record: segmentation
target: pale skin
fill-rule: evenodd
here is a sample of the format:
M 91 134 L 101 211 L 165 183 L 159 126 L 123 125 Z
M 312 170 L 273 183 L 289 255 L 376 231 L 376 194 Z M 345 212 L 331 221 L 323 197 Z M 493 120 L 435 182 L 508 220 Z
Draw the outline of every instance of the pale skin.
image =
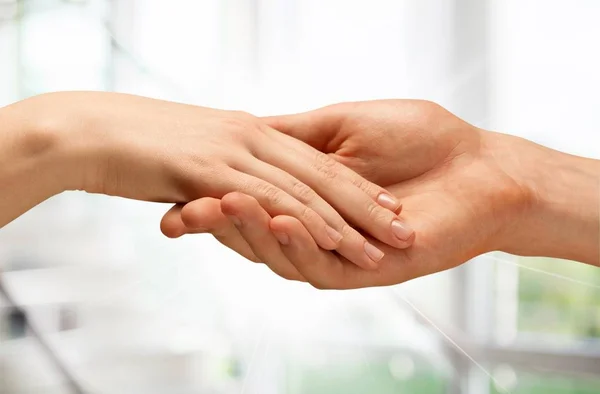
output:
M 286 278 L 308 282 L 320 289 L 338 289 L 390 285 L 454 267 L 480 254 L 497 250 L 520 255 L 557 257 L 600 266 L 600 161 L 565 154 L 520 138 L 475 128 L 432 102 L 407 100 L 383 100 L 377 101 L 339 104 L 301 114 L 264 118 L 265 123 L 293 137 L 304 141 L 371 181 L 385 188 L 403 203 L 402 220 L 416 230 L 412 247 L 400 250 L 368 238 L 386 253 L 377 269 L 368 271 L 348 262 L 342 255 L 320 248 L 300 221 L 287 215 L 269 215 L 253 197 L 238 192 L 230 193 L 221 199 L 205 198 L 172 209 L 163 217 L 162 230 L 167 236 L 176 237 L 188 233 L 210 232 L 221 242 L 251 260 L 267 264 L 273 271 Z
M 123 94 L 94 92 L 62 92 L 40 95 L 0 109 L 0 200 L 0 228 L 46 199 L 67 190 L 79 190 L 147 201 L 185 203 L 202 198 L 221 198 L 235 191 L 244 193 L 260 205 L 262 211 L 273 217 L 284 215 L 299 221 L 319 248 L 335 251 L 366 271 L 376 269 L 383 256 L 381 245 L 388 244 L 395 250 L 410 247 L 414 238 L 414 231 L 398 218 L 400 202 L 382 187 L 363 178 L 348 168 L 305 143 L 275 130 L 250 114 L 187 105 Z M 368 242 L 363 233 L 373 236 Z

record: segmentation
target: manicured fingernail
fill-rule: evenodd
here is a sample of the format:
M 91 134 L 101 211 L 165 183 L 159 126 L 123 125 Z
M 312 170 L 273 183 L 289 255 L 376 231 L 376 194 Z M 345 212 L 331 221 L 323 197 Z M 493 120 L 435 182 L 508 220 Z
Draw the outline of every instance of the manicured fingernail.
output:
M 377 198 L 377 202 L 382 206 L 386 208 L 395 212 L 400 206 L 400 202 L 393 197 L 388 194 L 384 193 L 381 193 Z
M 394 220 L 391 225 L 392 227 L 392 231 L 397 238 L 404 241 L 408 240 L 414 232 L 414 231 L 411 227 L 404 223 L 398 220 Z
M 242 224 L 241 220 L 236 216 L 232 215 L 228 215 L 229 220 L 237 227 L 240 227 Z
M 365 242 L 364 247 L 365 252 L 371 260 L 372 260 L 376 263 L 380 261 L 384 256 L 384 252 L 383 252 L 373 245 L 368 242 Z
M 331 227 L 330 226 L 326 226 L 326 231 L 331 240 L 333 240 L 336 244 L 340 242 L 342 240 L 343 236 L 337 231 Z
M 285 245 L 289 245 L 290 241 L 289 236 L 285 233 L 281 232 L 273 231 L 273 233 L 276 238 L 279 242 L 280 244 Z

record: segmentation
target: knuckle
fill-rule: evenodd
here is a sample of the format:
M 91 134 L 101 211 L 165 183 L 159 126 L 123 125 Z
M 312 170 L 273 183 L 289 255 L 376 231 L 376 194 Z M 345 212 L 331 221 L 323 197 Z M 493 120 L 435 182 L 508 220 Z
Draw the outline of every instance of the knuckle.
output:
M 295 181 L 292 187 L 292 192 L 294 197 L 303 203 L 309 203 L 315 200 L 315 192 L 309 187 L 305 184 L 299 181 Z
M 320 217 L 315 211 L 308 207 L 304 207 L 301 212 L 299 217 L 302 222 L 308 224 L 317 222 L 320 218 Z
M 339 232 L 343 235 L 344 238 L 347 238 L 352 239 L 352 238 L 357 236 L 358 235 L 360 236 L 358 232 L 350 225 L 345 222 L 341 224 Z
M 340 228 L 338 231 L 342 234 L 343 238 L 347 242 L 354 244 L 358 244 L 362 245 L 366 240 L 364 236 L 356 229 L 351 225 L 345 222 L 340 226 Z
M 282 205 L 283 197 L 282 192 L 274 186 L 267 184 L 259 186 L 257 190 L 259 194 L 263 196 L 271 205 L 276 206 Z
M 368 217 L 372 219 L 378 214 L 378 210 L 376 204 L 371 202 L 370 201 L 367 205 L 366 209 L 367 211 Z
M 353 177 L 352 180 L 353 185 L 354 185 L 366 193 L 371 196 L 375 196 L 382 192 L 382 190 L 371 182 L 361 177 Z
M 263 131 L 253 116 L 248 114 L 246 115 L 240 115 L 236 112 L 231 116 L 225 117 L 220 120 L 219 130 L 225 130 L 229 138 L 234 141 L 246 142 L 251 140 L 257 134 Z
M 244 131 L 247 130 L 250 125 L 247 121 L 237 117 L 226 117 L 221 119 L 221 125 L 225 128 L 230 132 Z
M 325 178 L 329 180 L 335 179 L 338 175 L 337 167 L 338 163 L 324 153 L 318 153 L 315 158 L 314 165 L 315 169 Z
M 242 120 L 246 122 L 255 123 L 258 119 L 253 115 L 245 111 L 240 110 L 231 111 L 231 112 L 233 116 L 231 117 L 234 118 Z
M 368 217 L 371 221 L 375 221 L 377 222 L 382 221 L 389 217 L 389 214 L 391 214 L 391 211 L 389 211 L 383 208 L 374 202 L 370 202 L 367 206 L 367 211 Z

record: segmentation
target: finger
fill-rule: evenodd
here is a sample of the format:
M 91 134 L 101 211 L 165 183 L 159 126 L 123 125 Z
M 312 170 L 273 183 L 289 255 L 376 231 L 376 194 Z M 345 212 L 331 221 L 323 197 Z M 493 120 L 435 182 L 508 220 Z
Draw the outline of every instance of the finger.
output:
M 237 233 L 237 230 L 231 224 L 227 218 L 223 213 L 221 209 L 221 203 L 220 199 L 205 197 L 189 202 L 183 206 L 180 213 L 182 223 L 189 230 L 195 230 L 202 229 L 206 232 L 210 232 L 214 235 L 225 235 L 232 232 Z
M 221 202 L 222 211 L 236 227 L 239 232 L 252 250 L 255 256 L 267 265 L 273 272 L 286 279 L 301 281 L 306 281 L 294 266 L 287 259 L 281 250 L 279 243 L 270 230 L 269 225 L 271 218 L 265 210 L 261 207 L 256 199 L 241 193 L 234 192 L 224 196 Z
M 226 227 L 231 226 L 227 219 L 220 211 L 220 201 L 213 198 L 202 198 L 186 204 L 176 204 L 170 210 L 166 212 L 161 221 L 161 230 L 165 236 L 172 238 L 176 238 L 186 234 L 212 233 L 216 235 L 220 232 L 224 232 Z M 186 223 L 186 212 L 191 212 L 193 216 L 189 216 Z M 193 207 L 192 211 L 189 207 Z
M 304 142 L 320 151 L 325 153 L 337 151 L 341 140 L 338 135 L 343 132 L 343 124 L 361 103 L 348 102 L 337 104 L 298 114 L 265 117 L 261 119 L 271 127 L 287 135 Z M 377 185 L 366 180 L 345 166 L 339 166 L 334 170 L 343 178 L 349 180 L 366 193 L 375 201 L 382 206 L 398 214 L 400 213 L 401 205 L 393 196 Z M 406 223 L 399 219 L 392 227 L 394 238 L 389 238 L 390 232 L 376 234 L 377 228 L 363 228 L 380 240 L 396 247 L 405 248 L 411 245 L 415 236 L 411 238 L 412 230 Z M 372 206 L 368 209 L 375 209 L 374 215 L 380 215 L 379 209 Z M 328 160 L 323 158 L 324 163 Z
M 362 103 L 358 102 L 349 102 L 331 105 L 307 112 L 295 114 L 264 117 L 260 119 L 270 127 L 280 132 L 303 142 L 323 153 L 336 153 L 344 139 L 344 124 Z M 366 192 L 375 200 L 383 206 L 399 214 L 400 204 L 393 196 L 377 185 L 370 182 L 366 182 L 352 170 L 343 166 L 337 170 L 347 179 L 354 180 L 356 185 Z M 314 150 L 303 149 L 306 154 L 314 153 Z
M 339 245 L 341 239 L 335 239 L 336 235 L 326 221 L 317 213 L 312 209 L 291 196 L 276 186 L 263 180 L 241 172 L 234 176 L 238 183 L 233 189 L 254 197 L 267 212 L 272 217 L 280 215 L 286 215 L 298 218 L 310 233 L 320 247 L 327 250 L 336 249 Z M 363 253 L 363 259 L 360 266 L 375 268 L 379 255 L 374 257 L 374 254 Z M 372 246 L 368 251 L 372 251 Z
M 221 200 L 213 198 L 201 198 L 185 205 L 180 212 L 181 220 L 186 228 L 188 234 L 201 232 L 210 233 L 221 243 L 247 259 L 254 262 L 260 262 L 260 259 L 255 255 L 250 247 L 242 236 L 221 209 Z
M 162 233 L 166 236 L 170 238 L 177 238 L 187 233 L 188 230 L 185 225 L 182 221 L 181 216 L 181 212 L 183 205 L 179 204 L 175 204 L 170 210 L 166 212 L 162 219 L 160 223 L 160 228 Z
M 342 123 L 350 112 L 349 108 L 353 103 L 345 103 L 328 106 L 302 113 L 295 114 L 264 117 L 260 119 L 272 128 L 304 142 L 322 152 L 329 152 L 328 148 L 329 142 L 333 141 L 341 127 Z
M 279 216 L 272 219 L 270 223 L 270 228 L 277 238 L 286 241 L 281 243 L 281 249 L 288 259 L 306 279 L 310 283 L 315 287 L 321 289 L 346 289 L 377 286 L 385 286 L 403 282 L 419 275 L 417 270 L 409 268 L 416 266 L 407 264 L 410 260 L 407 256 L 405 251 L 392 249 L 387 253 L 377 270 L 364 270 L 332 252 L 320 250 L 310 235 L 297 219 L 286 216 Z M 378 245 L 385 250 L 385 245 Z
M 238 191 L 254 197 L 270 216 L 286 215 L 298 218 L 308 230 L 321 248 L 328 250 L 336 249 L 340 243 L 339 234 L 316 212 L 285 192 L 280 188 L 266 181 L 237 170 L 241 165 L 248 166 L 253 160 L 259 163 L 261 162 L 252 156 L 251 160 L 241 161 L 222 177 L 223 181 L 213 192 L 218 197 L 234 191 Z M 361 244 L 363 260 L 359 264 L 366 268 L 375 268 L 380 257 L 384 254 L 368 243 L 364 242 Z M 346 225 L 344 231 L 350 234 L 350 226 Z M 353 261 L 360 261 L 356 257 Z M 358 250 L 355 254 L 359 254 Z
M 361 272 L 372 272 L 364 270 L 332 252 L 320 249 L 303 225 L 297 219 L 287 216 L 277 216 L 270 223 L 271 232 L 280 240 L 281 249 L 287 258 L 307 280 L 310 284 L 319 289 L 344 289 L 349 288 L 348 278 Z
M 280 133 L 271 133 L 272 137 L 281 145 L 285 145 L 287 149 L 270 149 L 264 146 L 258 148 L 256 152 L 258 158 L 280 168 L 296 178 L 300 179 L 331 204 L 342 216 L 374 237 L 381 241 L 397 248 L 407 248 L 412 244 L 414 231 L 410 226 L 401 220 L 394 211 L 399 211 L 400 203 L 389 193 L 383 188 L 368 181 L 325 154 L 310 148 L 302 150 L 300 142 Z M 305 165 L 298 165 L 298 155 L 304 159 Z
M 254 161 L 241 168 L 244 172 L 277 186 L 308 207 L 312 209 L 324 219 L 330 228 L 328 230 L 330 237 L 339 242 L 336 251 L 354 263 L 366 269 L 374 268 L 373 262 L 378 260 L 378 252 L 366 244 L 366 239 L 357 231 L 347 224 L 339 213 L 309 187 L 284 171 L 267 163 Z

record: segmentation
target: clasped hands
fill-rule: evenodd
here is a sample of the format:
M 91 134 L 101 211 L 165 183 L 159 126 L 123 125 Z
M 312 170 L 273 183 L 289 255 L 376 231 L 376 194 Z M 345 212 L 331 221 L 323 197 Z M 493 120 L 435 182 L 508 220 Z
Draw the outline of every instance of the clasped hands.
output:
M 250 260 L 263 263 L 283 278 L 308 282 L 319 289 L 342 289 L 395 284 L 456 266 L 482 253 L 494 250 L 522 252 L 521 243 L 525 213 L 531 206 L 533 191 L 517 174 L 522 161 L 509 159 L 530 142 L 479 129 L 463 121 L 433 102 L 408 100 L 382 100 L 378 101 L 337 104 L 305 113 L 248 120 L 252 126 L 268 130 L 269 136 L 281 142 L 288 151 L 270 151 L 271 147 L 253 145 L 257 152 L 270 158 L 272 176 L 265 170 L 253 169 L 252 174 L 281 187 L 297 200 L 314 210 L 284 210 L 250 192 L 252 187 L 227 194 L 220 198 L 204 197 L 183 205 L 176 205 L 164 216 L 161 227 L 164 234 L 172 238 L 194 233 L 211 233 L 222 243 Z M 333 227 L 343 236 L 337 246 L 328 240 L 324 222 Z M 367 259 L 361 250 L 363 238 L 378 249 L 366 250 Z M 281 198 L 276 199 L 280 207 L 288 204 Z M 312 178 L 311 171 L 320 176 Z
M 246 113 L 200 107 L 117 93 L 89 92 L 58 92 L 36 96 L 0 109 L 0 182 L 5 192 L 0 194 L 0 228 L 43 201 L 66 190 L 80 190 L 139 200 L 176 204 L 162 219 L 162 232 L 169 237 L 206 232 L 250 260 L 264 263 L 283 278 L 310 282 L 316 288 L 349 288 L 389 285 L 453 267 L 480 254 L 496 250 L 523 255 L 539 255 L 562 258 L 600 265 L 599 234 L 600 161 L 557 152 L 523 139 L 474 127 L 432 102 L 412 100 L 387 100 L 336 104 L 301 114 L 259 118 Z

